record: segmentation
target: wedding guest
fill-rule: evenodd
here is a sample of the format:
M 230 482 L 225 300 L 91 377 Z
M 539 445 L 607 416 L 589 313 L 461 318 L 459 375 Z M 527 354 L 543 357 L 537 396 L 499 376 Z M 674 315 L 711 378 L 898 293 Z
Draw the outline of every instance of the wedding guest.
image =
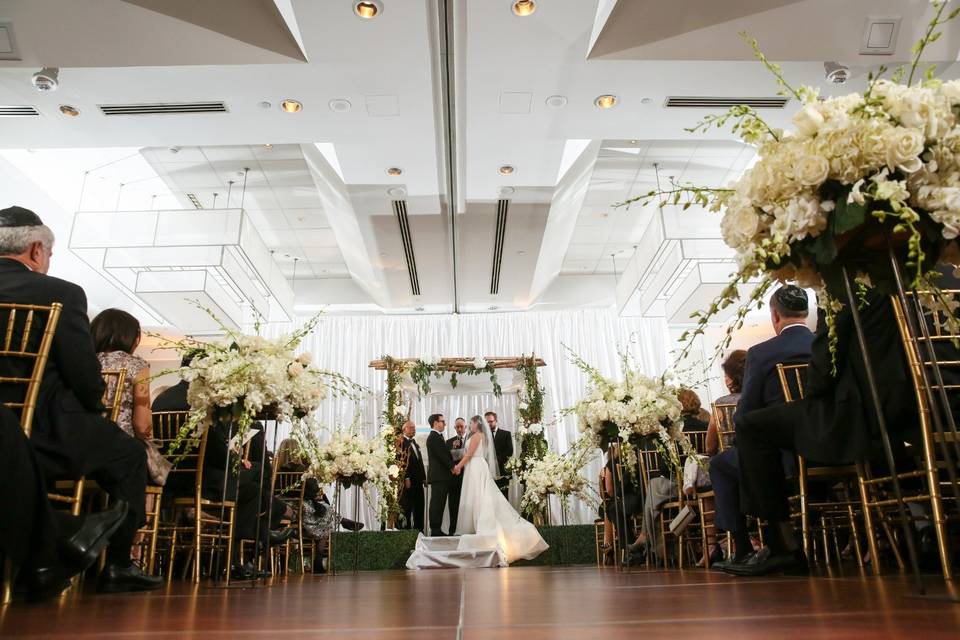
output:
M 76 517 L 62 510 L 53 510 L 47 496 L 47 488 L 37 457 L 15 414 L 0 404 L 0 488 L 0 513 L 6 514 L 0 521 L 0 553 L 19 567 L 19 582 L 25 586 L 28 601 L 39 602 L 55 597 L 70 585 L 70 577 L 92 565 L 107 545 L 112 534 L 125 520 L 128 504 L 117 499 L 110 508 L 99 513 Z
M 604 499 L 601 505 L 601 514 L 604 520 L 604 543 L 601 549 L 605 557 L 611 558 L 613 553 L 614 530 L 621 548 L 627 548 L 631 537 L 629 530 L 634 517 L 642 511 L 642 493 L 640 489 L 639 469 L 635 464 L 633 472 L 622 467 L 619 471 L 617 466 L 620 461 L 620 444 L 613 444 L 601 473 Z M 614 474 L 618 474 L 615 482 Z M 624 522 L 628 523 L 625 528 Z
M 195 458 L 183 458 L 175 463 L 167 477 L 164 487 L 164 496 L 171 497 L 185 497 L 193 495 L 195 488 L 195 475 L 189 471 L 195 471 Z M 154 423 L 158 420 L 156 413 L 162 412 L 185 411 L 189 410 L 187 395 L 189 384 L 186 380 L 180 380 L 177 384 L 163 387 L 157 391 L 151 406 L 151 412 Z M 189 366 L 193 358 L 192 354 L 182 357 L 181 367 Z
M 462 475 L 455 475 L 452 481 L 448 498 L 449 530 L 452 533 L 457 530 L 457 523 L 462 486 L 463 479 Z M 456 435 L 446 440 L 447 447 L 449 448 L 454 461 L 457 462 L 463 457 L 465 440 L 464 435 L 466 431 L 466 423 L 464 418 L 458 417 L 455 421 L 454 426 Z
M 150 370 L 147 362 L 134 354 L 141 337 L 140 324 L 133 315 L 118 309 L 106 309 L 96 316 L 91 323 L 91 331 L 98 358 L 104 370 L 126 370 L 126 377 L 121 391 L 117 425 L 128 435 L 139 440 L 146 450 L 148 475 L 153 485 L 164 486 L 171 467 L 151 438 L 152 425 L 149 388 Z M 139 561 L 141 545 L 139 536 L 133 548 L 132 560 Z M 115 380 L 110 379 L 107 397 L 115 397 Z M 152 511 L 154 495 L 148 494 L 145 507 L 147 512 Z
M 801 363 L 809 361 L 814 335 L 806 326 L 809 304 L 806 291 L 793 285 L 785 285 L 776 290 L 770 298 L 770 317 L 776 336 L 748 349 L 744 366 L 744 376 L 741 392 L 734 415 L 737 431 L 737 446 L 726 449 L 710 460 L 710 476 L 716 503 L 714 522 L 717 529 L 731 533 L 734 545 L 730 559 L 714 564 L 716 568 L 725 570 L 728 566 L 745 562 L 754 552 L 746 526 L 746 521 L 741 509 L 741 472 L 744 468 L 739 449 L 741 445 L 740 428 L 742 417 L 758 409 L 783 404 L 785 400 L 776 367 L 780 363 Z M 793 461 L 791 454 L 784 455 L 777 450 L 771 463 L 775 466 L 782 480 L 791 469 Z
M 425 508 L 424 489 L 426 482 L 426 473 L 423 460 L 423 455 L 418 444 L 415 439 L 416 427 L 414 421 L 408 420 L 402 427 L 403 438 L 401 442 L 401 455 L 407 458 L 407 462 L 404 479 L 404 489 L 400 499 L 400 504 L 404 518 L 405 528 L 414 528 L 424 533 L 424 512 Z
M 59 302 L 64 306 L 55 332 L 34 418 L 31 442 L 41 469 L 47 480 L 91 478 L 114 499 L 128 503 L 126 518 L 114 533 L 106 553 L 106 563 L 97 584 L 101 593 L 157 589 L 163 584 L 161 579 L 146 575 L 129 560 L 135 533 L 145 520 L 146 454 L 144 448 L 102 415 L 103 379 L 90 332 L 85 293 L 77 285 L 48 275 L 54 240 L 53 233 L 34 212 L 15 206 L 0 210 L 0 302 L 43 305 Z M 25 359 L 0 359 L 0 377 L 29 377 Z M 0 389 L 0 402 L 16 401 L 15 390 L 3 385 Z M 37 333 L 28 338 L 28 345 L 37 348 L 41 335 Z M 0 322 L 5 326 L 8 312 L 0 311 Z
M 316 478 L 307 477 L 302 479 L 304 492 L 304 513 L 303 522 L 304 530 L 313 537 L 321 538 L 339 525 L 348 530 L 355 531 L 363 529 L 364 524 L 345 518 L 341 518 L 332 507 L 328 498 Z M 304 473 L 309 469 L 309 464 L 302 454 L 296 439 L 288 438 L 282 441 L 277 449 L 274 463 L 278 471 Z
M 498 462 L 499 470 L 499 476 L 496 480 L 496 483 L 504 497 L 508 497 L 508 493 L 511 473 L 508 468 L 507 465 L 514 452 L 514 446 L 511 433 L 498 427 L 498 417 L 496 413 L 492 411 L 487 411 L 484 416 L 493 436 L 493 440 Z

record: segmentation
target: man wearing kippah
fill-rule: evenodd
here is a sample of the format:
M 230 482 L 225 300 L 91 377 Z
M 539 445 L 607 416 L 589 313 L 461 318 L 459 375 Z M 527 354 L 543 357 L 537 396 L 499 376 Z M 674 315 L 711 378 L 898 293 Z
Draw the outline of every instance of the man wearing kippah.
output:
M 806 325 L 809 304 L 806 292 L 797 286 L 785 285 L 776 290 L 770 298 L 770 317 L 776 336 L 753 346 L 747 352 L 742 392 L 733 418 L 738 427 L 736 446 L 725 450 L 710 460 L 710 475 L 716 498 L 715 524 L 719 528 L 732 534 L 735 548 L 727 562 L 715 563 L 715 567 L 724 570 L 750 560 L 753 551 L 747 531 L 741 500 L 743 485 L 753 481 L 759 471 L 753 462 L 748 467 L 740 452 L 741 442 L 739 425 L 746 414 L 767 407 L 782 405 L 785 401 L 777 370 L 777 364 L 804 363 L 809 361 L 814 335 Z M 792 471 L 793 459 L 791 455 L 781 455 L 777 449 L 774 454 L 764 459 L 762 471 L 769 476 L 776 476 L 782 485 L 788 472 Z
M 78 285 L 48 275 L 54 240 L 53 233 L 33 211 L 14 206 L 0 210 L 0 303 L 47 305 L 59 302 L 63 305 L 38 398 L 30 441 L 42 471 L 50 481 L 91 477 L 113 498 L 128 503 L 127 516 L 110 539 L 105 566 L 98 583 L 99 591 L 112 592 L 157 589 L 163 584 L 160 579 L 146 575 L 130 561 L 130 549 L 137 530 L 145 521 L 146 454 L 141 443 L 125 434 L 117 425 L 102 416 L 104 383 L 90 332 L 85 293 Z M 29 377 L 26 360 L 5 357 L 0 360 L 0 377 Z M 19 393 L 8 385 L 0 385 L 0 402 L 17 401 Z M 37 347 L 41 336 L 37 332 L 29 337 L 28 346 Z M 0 309 L 0 327 L 7 327 L 8 311 Z M 9 516 L 10 524 L 19 524 L 15 516 Z M 14 335 L 15 344 L 21 337 Z

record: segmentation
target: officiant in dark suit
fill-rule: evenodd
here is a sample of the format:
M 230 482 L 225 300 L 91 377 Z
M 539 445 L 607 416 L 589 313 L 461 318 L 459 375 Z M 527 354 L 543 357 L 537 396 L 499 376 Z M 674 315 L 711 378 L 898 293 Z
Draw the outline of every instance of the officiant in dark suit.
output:
M 429 509 L 429 524 L 431 536 L 442 536 L 447 535 L 442 530 L 443 513 L 447 503 L 454 477 L 460 471 L 454 471 L 455 462 L 442 434 L 446 423 L 442 414 L 433 414 L 428 419 L 431 429 L 427 442 L 428 463 L 427 478 L 431 493 Z
M 405 528 L 414 528 L 424 533 L 424 487 L 426 480 L 426 474 L 421 450 L 415 439 L 416 427 L 414 421 L 408 421 L 402 426 L 403 436 L 401 443 L 401 455 L 407 459 L 404 481 L 404 489 L 401 495 L 400 504 L 405 521 Z
M 0 302 L 48 306 L 56 302 L 63 305 L 38 397 L 30 442 L 47 480 L 93 478 L 114 500 L 124 500 L 128 505 L 127 516 L 112 537 L 98 585 L 99 591 L 112 592 L 157 589 L 163 580 L 146 575 L 130 561 L 130 549 L 137 530 L 145 521 L 146 456 L 143 446 L 102 415 L 104 385 L 90 330 L 85 292 L 76 284 L 47 275 L 54 242 L 53 233 L 33 211 L 15 206 L 0 210 Z M 31 376 L 26 359 L 0 358 L 0 377 L 24 378 Z M 0 385 L 0 402 L 22 401 L 22 393 L 12 385 Z M 38 324 L 34 323 L 27 341 L 28 347 L 37 348 L 42 338 Z M 0 323 L 5 327 L 9 311 L 0 314 Z M 19 344 L 22 337 L 14 333 L 13 344 Z
M 507 467 L 508 462 L 514 453 L 514 447 L 511 432 L 499 428 L 498 423 L 498 417 L 495 412 L 489 411 L 483 415 L 491 431 L 499 469 L 499 477 L 495 479 L 497 485 L 504 497 L 508 497 L 508 492 L 510 481 L 510 472 Z
M 448 499 L 449 515 L 449 533 L 454 534 L 457 529 L 457 522 L 462 486 L 462 475 L 456 475 L 453 479 Z M 464 418 L 457 417 L 454 427 L 457 435 L 447 439 L 446 443 L 451 452 L 454 462 L 458 462 L 463 456 L 465 442 L 464 435 L 466 428 L 466 424 Z

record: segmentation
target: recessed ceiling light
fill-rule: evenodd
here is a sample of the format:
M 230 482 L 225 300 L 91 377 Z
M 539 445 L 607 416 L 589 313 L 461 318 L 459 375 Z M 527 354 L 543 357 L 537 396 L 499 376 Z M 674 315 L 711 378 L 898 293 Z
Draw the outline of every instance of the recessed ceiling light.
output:
M 348 112 L 352 108 L 352 104 L 348 100 L 344 99 L 333 99 L 329 101 L 328 105 L 331 110 L 339 113 Z
M 599 108 L 604 109 L 608 109 L 613 107 L 618 103 L 618 99 L 615 95 L 609 94 L 606 94 L 599 96 L 595 99 L 594 104 Z
M 263 145 L 265 149 L 269 149 L 268 150 L 273 148 L 273 145 L 270 143 L 266 143 Z
M 630 140 L 630 144 L 633 145 L 634 145 L 638 144 L 639 141 L 635 139 L 634 140 Z
M 285 112 L 290 113 L 294 113 L 298 112 L 302 110 L 302 105 L 299 101 L 291 99 L 286 99 L 281 102 L 281 109 Z
M 512 12 L 519 17 L 525 17 L 533 14 L 536 10 L 536 4 L 534 0 L 516 0 L 512 2 Z
M 560 95 L 553 95 L 546 98 L 545 103 L 548 107 L 555 109 L 559 109 L 565 107 L 568 101 L 567 97 Z
M 397 167 L 390 167 L 386 169 L 386 174 L 390 176 L 394 176 L 394 177 L 402 175 L 403 172 L 401 168 Z
M 354 3 L 354 14 L 363 19 L 371 19 L 380 15 L 383 10 L 383 6 L 380 0 L 360 0 Z
M 526 255 L 527 252 L 524 250 L 519 250 L 518 252 L 517 250 L 517 255 Z
M 506 176 L 514 173 L 515 169 L 512 165 L 503 165 L 499 167 L 498 172 L 502 175 Z
M 67 116 L 74 117 L 80 115 L 80 111 L 74 107 L 70 105 L 60 105 L 59 109 L 61 113 Z

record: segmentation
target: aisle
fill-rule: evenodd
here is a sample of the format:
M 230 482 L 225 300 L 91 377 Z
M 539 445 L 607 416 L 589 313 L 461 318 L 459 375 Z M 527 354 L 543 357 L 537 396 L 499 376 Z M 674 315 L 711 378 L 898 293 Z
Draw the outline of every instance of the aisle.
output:
M 60 603 L 33 607 L 18 605 L 0 612 L 0 637 L 89 638 L 223 638 L 272 637 L 294 638 L 495 639 L 709 637 L 772 638 L 865 637 L 956 637 L 960 624 L 960 606 L 900 598 L 908 584 L 897 578 L 781 578 L 738 580 L 703 571 L 618 573 L 588 567 L 567 568 L 525 567 L 502 570 L 386 572 L 339 576 L 333 579 L 296 576 L 259 590 L 222 590 L 174 584 L 166 591 L 147 595 L 96 596 L 75 593 Z

